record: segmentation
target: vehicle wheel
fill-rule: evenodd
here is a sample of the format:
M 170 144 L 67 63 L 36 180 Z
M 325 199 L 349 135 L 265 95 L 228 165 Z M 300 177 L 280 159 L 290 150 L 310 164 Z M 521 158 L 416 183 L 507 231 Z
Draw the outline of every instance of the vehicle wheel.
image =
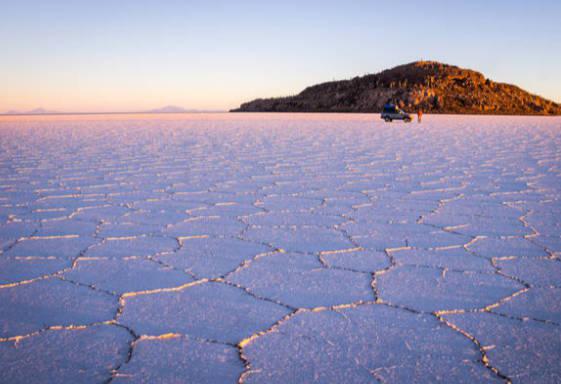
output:
M 390 118 L 385 118 L 385 120 L 384 118 L 385 122 L 392 122 L 392 119 Z
M 410 123 L 412 120 L 409 118 L 405 118 L 407 119 L 404 119 L 405 124 L 406 123 Z

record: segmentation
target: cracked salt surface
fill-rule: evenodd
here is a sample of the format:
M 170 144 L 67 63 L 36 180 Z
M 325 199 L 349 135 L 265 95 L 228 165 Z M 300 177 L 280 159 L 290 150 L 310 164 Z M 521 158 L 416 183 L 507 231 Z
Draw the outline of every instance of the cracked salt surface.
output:
M 0 343 L 0 381 L 4 383 L 43 383 L 48 382 L 59 383 L 103 383 L 111 376 L 111 371 L 116 368 L 126 359 L 128 351 L 128 344 L 132 339 L 131 335 L 123 328 L 109 325 L 97 325 L 93 326 L 56 329 L 48 330 L 20 340 Z
M 421 125 L 382 124 L 372 115 L 270 114 L 199 114 L 159 116 L 87 116 L 4 118 L 0 121 L 0 382 L 236 382 L 245 383 L 294 382 L 512 382 L 555 383 L 561 381 L 561 307 L 558 303 L 561 285 L 561 118 L 433 116 Z
M 248 294 L 240 288 L 217 282 L 203 282 L 185 286 L 179 289 L 165 289 L 149 291 L 144 294 L 128 296 L 124 298 L 124 310 L 118 321 L 144 335 L 157 335 L 171 333 L 179 333 L 232 344 L 250 336 L 255 333 L 272 325 L 275 321 L 288 313 L 288 309 L 271 301 L 258 298 Z
M 162 337 L 151 338 L 147 337 L 139 339 L 134 345 L 134 353 L 130 361 L 121 368 L 112 382 L 117 383 L 135 383 L 139 382 L 158 383 L 226 383 L 230 382 L 235 383 L 243 371 L 244 366 L 235 347 L 226 345 L 193 339 L 179 335 L 172 334 Z
M 267 297 L 296 308 L 312 308 L 318 306 L 331 306 L 360 301 L 366 301 L 374 299 L 370 284 L 371 280 L 370 274 L 330 268 L 325 268 L 315 255 L 286 254 L 279 253 L 267 257 L 263 257 L 250 263 L 245 267 L 228 276 L 228 280 L 245 287 L 262 297 Z
M 389 302 L 422 311 L 431 312 L 442 310 L 472 309 L 483 308 L 503 298 L 511 295 L 524 287 L 515 281 L 507 279 L 497 274 L 491 274 L 463 271 L 449 271 L 437 268 L 412 266 L 400 266 L 382 274 L 377 277 L 377 285 L 380 297 Z
M 182 247 L 179 251 L 169 254 L 156 257 L 161 261 L 178 269 L 185 270 L 200 278 L 216 278 L 221 277 L 233 270 L 245 261 L 249 260 L 258 255 L 271 251 L 271 248 L 264 245 L 249 242 L 234 238 L 223 238 L 199 237 L 197 238 L 189 238 L 182 240 Z
M 559 356 L 561 349 L 561 330 L 559 325 L 553 325 L 535 321 L 522 321 L 486 313 L 467 313 L 446 316 L 449 321 L 479 341 L 485 350 L 489 360 L 500 373 L 514 382 L 543 383 L 558 383 L 561 377 L 561 366 L 559 362 Z
M 77 285 L 55 278 L 49 278 L 0 289 L 0 338 L 13 338 L 49 327 L 62 325 L 66 326 L 86 324 L 111 320 L 114 316 L 117 309 L 117 298 L 104 293 L 89 289 L 84 286 Z
M 463 383 L 482 382 L 500 382 L 478 362 L 478 353 L 467 339 L 440 323 L 432 316 L 414 314 L 410 312 L 381 305 L 365 305 L 355 308 L 348 308 L 335 311 L 303 312 L 282 323 L 276 330 L 263 336 L 245 348 L 245 356 L 251 363 L 251 370 L 247 377 L 247 383 L 328 382 L 338 383 L 403 382 L 431 382 L 437 381 Z

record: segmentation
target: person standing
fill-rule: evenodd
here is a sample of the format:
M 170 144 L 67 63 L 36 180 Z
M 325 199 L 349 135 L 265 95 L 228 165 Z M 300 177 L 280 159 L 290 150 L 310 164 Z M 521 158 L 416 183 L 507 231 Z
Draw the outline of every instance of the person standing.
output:
M 418 123 L 421 123 L 422 119 L 422 117 L 423 113 L 421 109 L 419 108 L 417 112 Z

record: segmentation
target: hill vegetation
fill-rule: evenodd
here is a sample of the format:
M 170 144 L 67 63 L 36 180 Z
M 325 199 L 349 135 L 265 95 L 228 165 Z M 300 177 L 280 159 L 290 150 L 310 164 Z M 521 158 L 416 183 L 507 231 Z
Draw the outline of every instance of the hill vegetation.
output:
M 243 104 L 232 112 L 379 112 L 387 101 L 391 101 L 408 111 L 422 110 L 431 113 L 472 114 L 546 115 L 561 115 L 561 106 L 553 101 L 529 93 L 514 85 L 495 82 L 487 78 L 479 72 L 433 61 L 420 61 L 403 65 L 378 73 L 341 81 L 333 81 L 311 86 L 294 96 L 253 100 Z

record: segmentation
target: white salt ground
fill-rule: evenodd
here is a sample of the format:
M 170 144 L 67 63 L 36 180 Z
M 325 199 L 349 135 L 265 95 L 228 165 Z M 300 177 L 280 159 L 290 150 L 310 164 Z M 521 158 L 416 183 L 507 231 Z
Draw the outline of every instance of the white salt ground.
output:
M 237 383 L 320 383 L 501 382 L 553 383 L 561 381 L 561 205 L 561 118 L 524 117 L 426 116 L 422 124 L 384 124 L 377 115 L 282 114 L 187 114 L 27 117 L 0 117 L 0 382 Z

